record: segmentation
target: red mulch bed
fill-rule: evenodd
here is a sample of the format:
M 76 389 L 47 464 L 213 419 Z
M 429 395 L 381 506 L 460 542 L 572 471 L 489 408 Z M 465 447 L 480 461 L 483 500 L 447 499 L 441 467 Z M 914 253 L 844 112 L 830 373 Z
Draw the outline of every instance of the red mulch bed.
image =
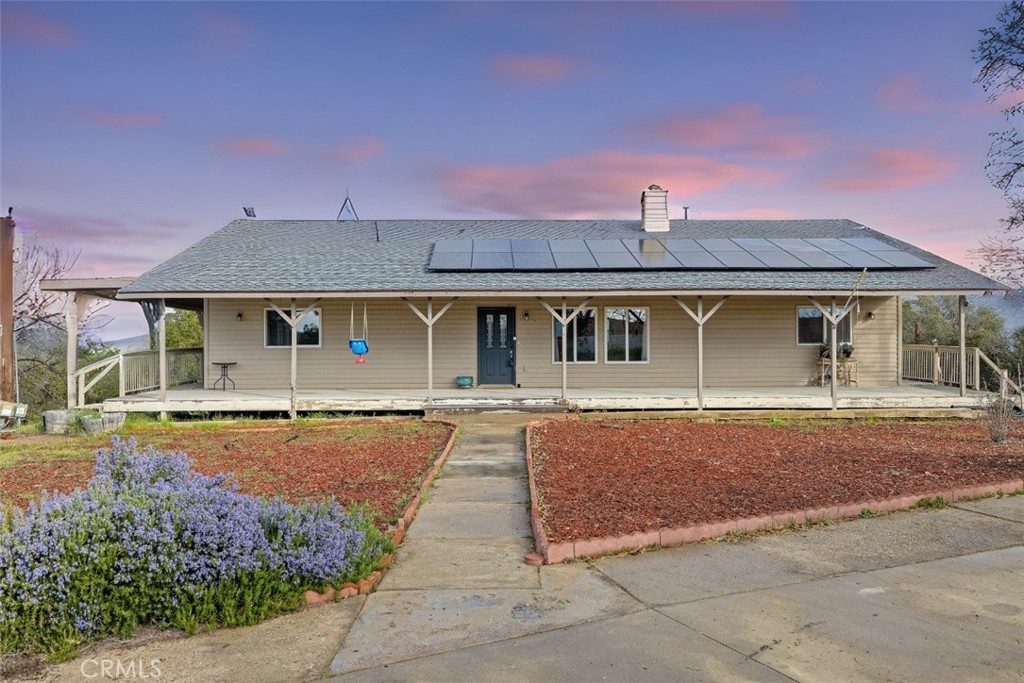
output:
M 983 422 L 931 423 L 815 424 L 783 425 L 719 423 L 702 424 L 686 421 L 603 422 L 571 420 L 545 423 L 532 429 L 531 443 L 539 507 L 550 542 L 612 536 L 879 499 L 934 492 L 958 486 L 1000 482 L 1024 478 L 1024 420 L 1013 420 L 1009 440 L 994 445 Z
M 335 499 L 342 504 L 365 503 L 379 513 L 380 522 L 396 521 L 424 475 L 446 444 L 452 430 L 446 425 L 438 423 L 400 422 L 248 429 L 179 429 L 164 431 L 142 431 L 134 434 L 141 446 L 152 444 L 160 451 L 185 451 L 195 462 L 194 469 L 207 475 L 233 471 L 243 492 L 269 496 L 279 495 L 290 501 Z M 22 458 L 12 466 L 0 468 L 0 500 L 24 505 L 42 490 L 67 491 L 84 486 L 94 471 L 93 449 L 109 444 L 107 438 L 89 439 L 78 436 L 79 452 L 63 457 L 33 455 L 32 441 L 22 446 Z

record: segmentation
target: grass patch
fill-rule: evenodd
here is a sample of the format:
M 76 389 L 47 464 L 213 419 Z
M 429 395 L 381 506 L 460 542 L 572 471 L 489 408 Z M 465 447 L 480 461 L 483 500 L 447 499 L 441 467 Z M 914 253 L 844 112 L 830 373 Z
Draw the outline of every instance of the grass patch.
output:
M 942 496 L 937 496 L 933 498 L 923 498 L 913 505 L 911 509 L 941 509 L 949 507 L 949 502 L 945 500 Z

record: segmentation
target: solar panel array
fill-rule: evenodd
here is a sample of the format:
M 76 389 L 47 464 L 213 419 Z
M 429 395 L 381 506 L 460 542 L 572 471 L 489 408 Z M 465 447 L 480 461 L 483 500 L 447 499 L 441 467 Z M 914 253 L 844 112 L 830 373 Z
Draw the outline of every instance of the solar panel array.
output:
M 634 239 L 470 239 L 436 241 L 428 268 L 437 271 L 604 271 L 627 270 L 858 270 L 862 269 L 883 270 L 934 268 L 935 265 L 874 238 L 798 238 Z

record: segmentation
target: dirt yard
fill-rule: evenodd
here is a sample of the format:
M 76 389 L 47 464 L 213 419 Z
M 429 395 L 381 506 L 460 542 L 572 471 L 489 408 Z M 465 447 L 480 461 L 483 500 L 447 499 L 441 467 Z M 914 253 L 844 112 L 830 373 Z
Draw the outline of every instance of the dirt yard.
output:
M 606 421 L 573 420 L 549 422 L 532 429 L 532 446 L 540 512 L 551 543 L 653 530 L 936 491 L 958 486 L 1008 481 L 1024 477 L 1024 420 L 1013 420 L 1009 438 L 1001 444 L 993 443 L 983 422 L 927 423 L 902 422 L 845 424 L 794 423 L 775 425 L 760 423 L 698 423 L 680 420 Z
M 287 426 L 252 428 L 209 427 L 181 428 L 157 431 L 144 430 L 133 433 L 141 446 L 152 444 L 159 450 L 183 451 L 195 460 L 195 469 L 206 474 L 234 472 L 242 491 L 266 496 L 279 495 L 290 501 L 336 499 L 342 504 L 365 503 L 378 513 L 381 523 L 397 520 L 422 477 L 447 442 L 452 430 L 445 424 L 407 420 L 388 422 L 369 422 L 308 426 Z M 0 442 L 0 501 L 24 506 L 44 489 L 66 491 L 83 486 L 93 473 L 95 449 L 109 444 L 109 437 L 24 437 Z

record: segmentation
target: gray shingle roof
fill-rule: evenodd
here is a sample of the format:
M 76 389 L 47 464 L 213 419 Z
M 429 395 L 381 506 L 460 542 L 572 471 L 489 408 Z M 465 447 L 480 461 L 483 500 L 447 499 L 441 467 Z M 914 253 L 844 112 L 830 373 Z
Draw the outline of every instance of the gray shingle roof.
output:
M 845 271 L 724 270 L 720 271 L 482 272 L 434 272 L 427 269 L 433 242 L 447 239 L 519 238 L 526 239 L 671 237 L 676 238 L 819 238 L 874 237 L 937 265 L 934 269 L 869 271 L 862 284 L 861 291 L 977 291 L 1006 289 L 1003 285 L 935 255 L 846 219 L 806 220 L 671 221 L 671 233 L 643 233 L 637 220 L 454 220 L 306 221 L 239 219 L 150 270 L 120 291 L 125 298 L 141 298 L 145 295 L 195 293 L 291 293 L 449 291 L 546 291 L 673 290 L 746 291 L 769 290 L 818 291 L 849 291 L 858 274 Z

